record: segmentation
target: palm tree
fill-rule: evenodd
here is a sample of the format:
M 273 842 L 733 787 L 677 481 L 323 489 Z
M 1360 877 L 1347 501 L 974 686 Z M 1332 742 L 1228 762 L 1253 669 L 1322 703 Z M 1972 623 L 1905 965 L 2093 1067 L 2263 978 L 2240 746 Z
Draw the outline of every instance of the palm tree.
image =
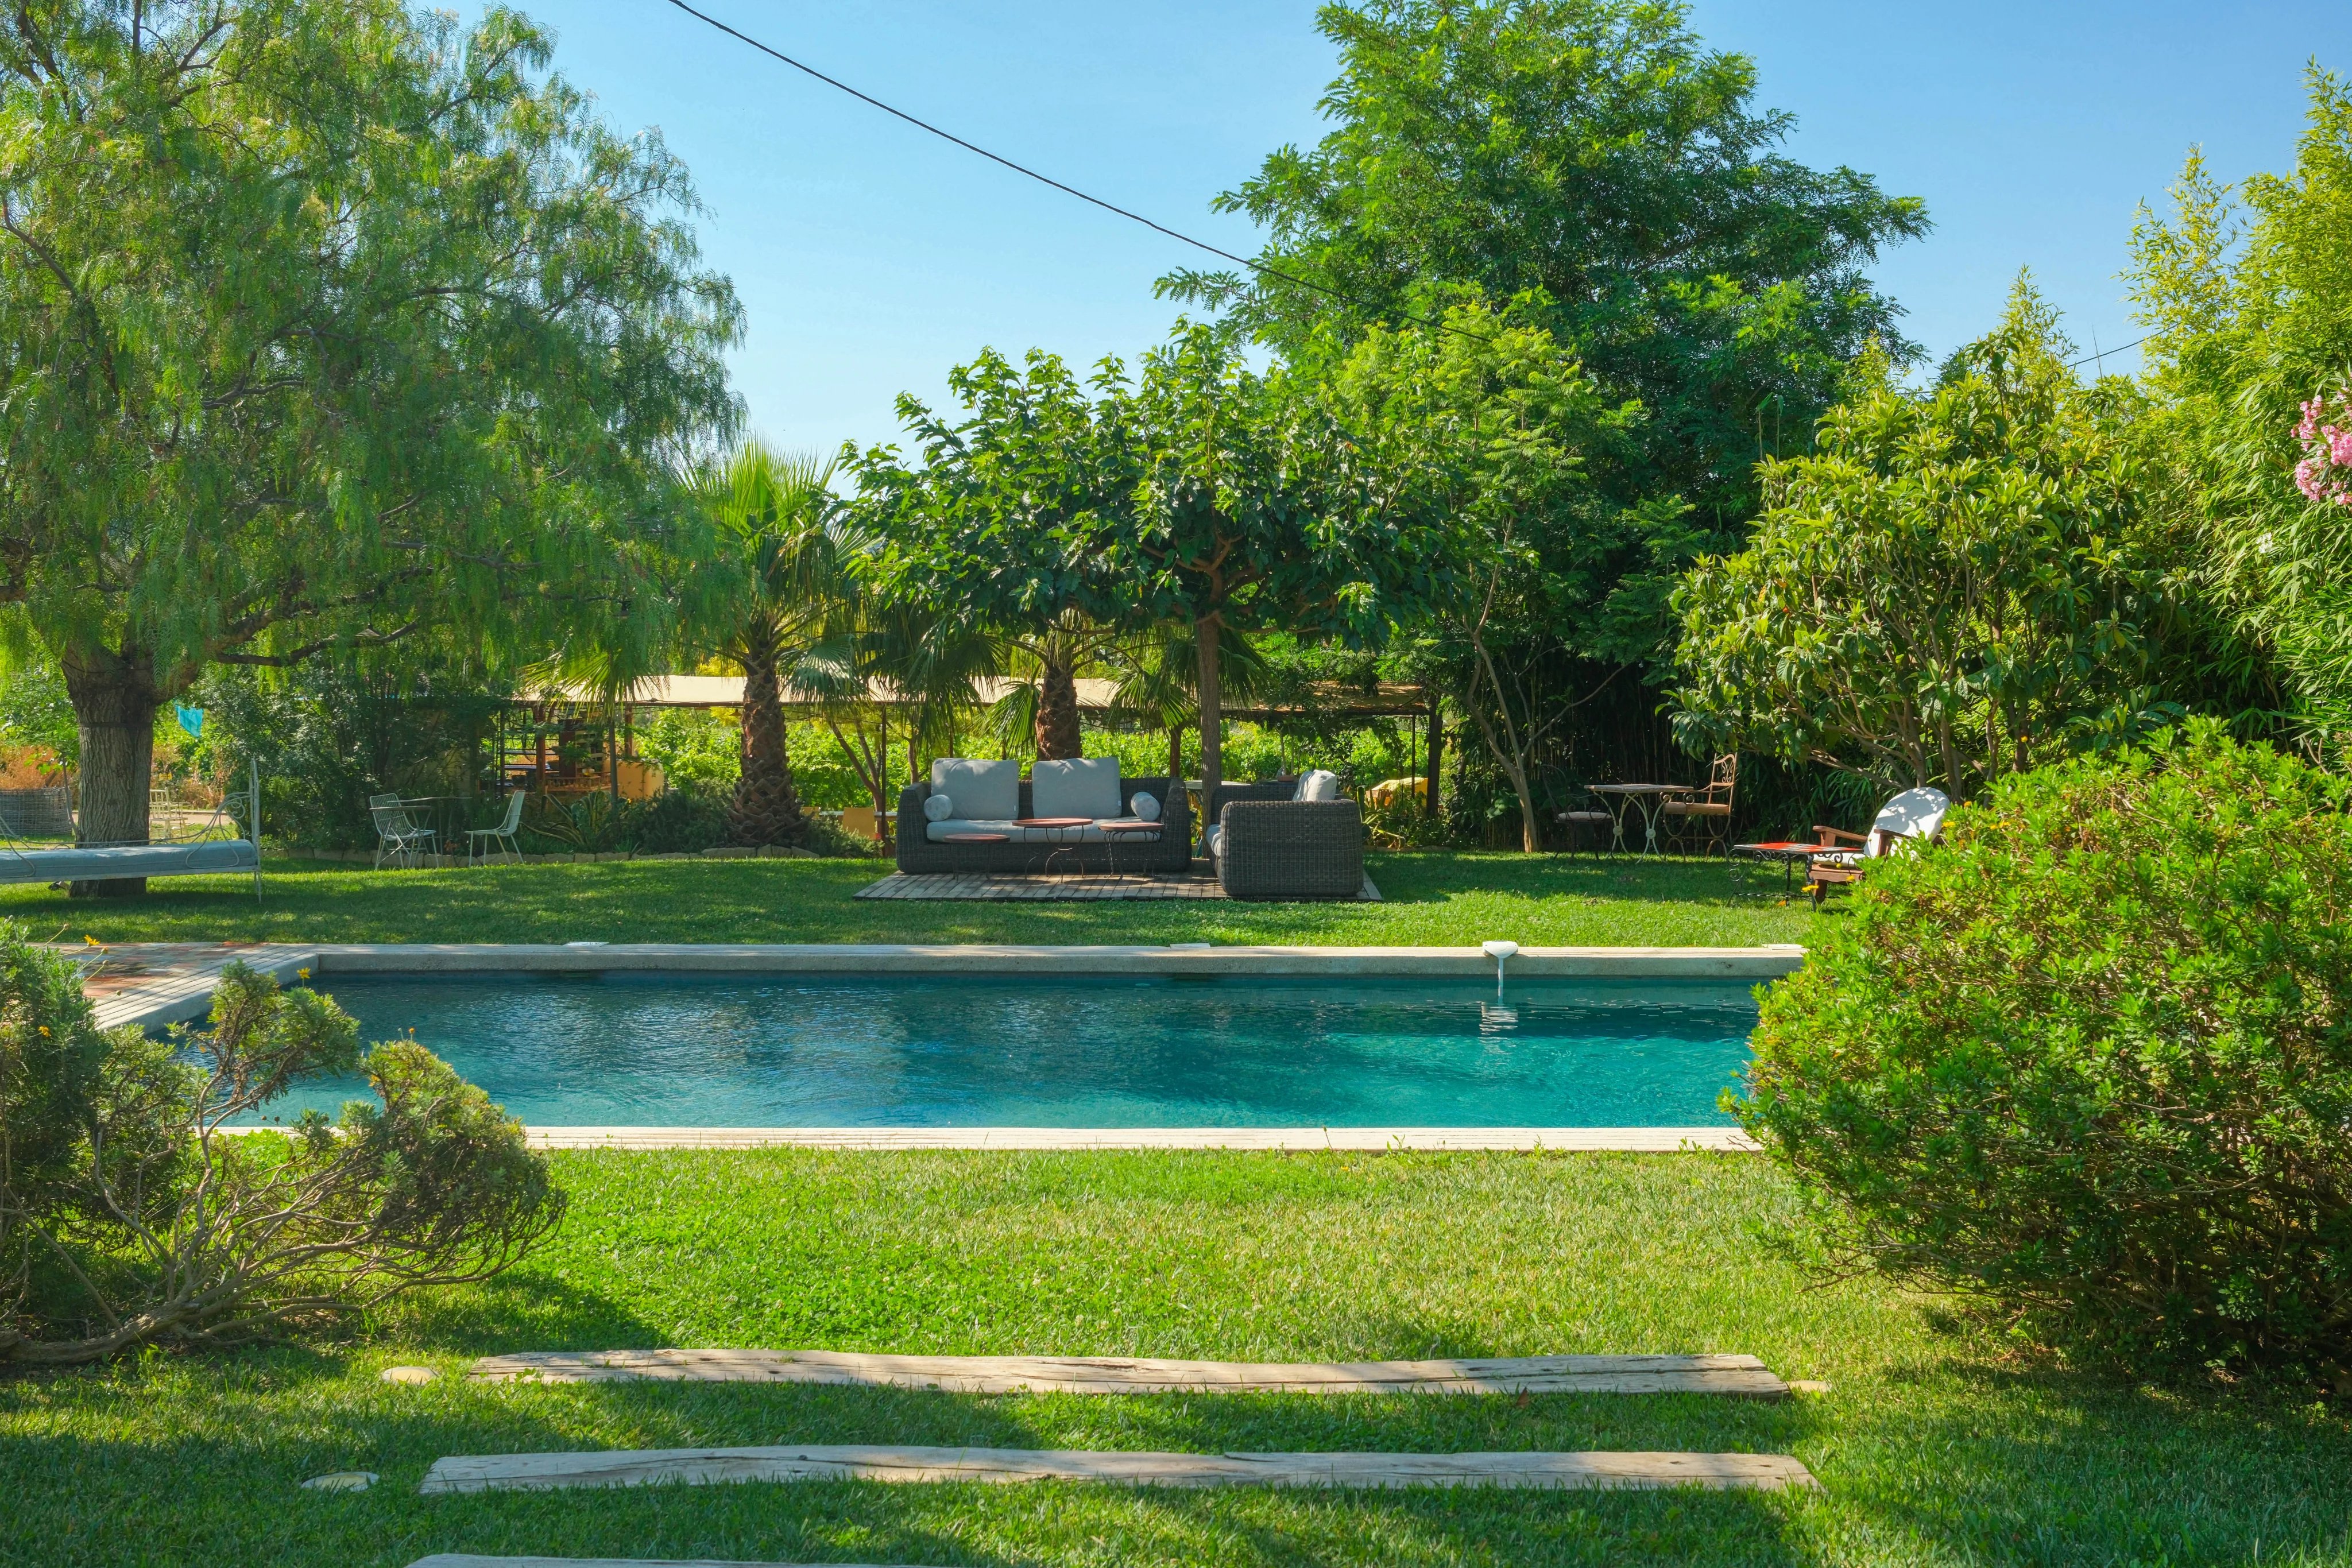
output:
M 721 613 L 712 650 L 740 664 L 744 675 L 740 774 L 729 815 L 730 839 L 739 845 L 799 846 L 809 831 L 790 767 L 782 693 L 810 653 L 845 627 L 855 604 L 854 549 L 830 487 L 835 464 L 814 455 L 788 455 L 751 439 L 724 463 L 703 470 L 695 491 L 726 548 L 740 556 L 740 591 Z

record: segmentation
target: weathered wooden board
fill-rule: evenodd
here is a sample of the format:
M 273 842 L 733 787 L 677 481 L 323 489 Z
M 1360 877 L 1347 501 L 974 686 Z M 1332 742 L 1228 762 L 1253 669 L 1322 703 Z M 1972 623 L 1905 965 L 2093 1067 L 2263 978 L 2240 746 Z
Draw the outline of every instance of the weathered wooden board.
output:
M 884 1568 L 874 1564 L 794 1564 L 706 1560 L 583 1559 L 539 1556 L 497 1556 L 465 1553 L 436 1553 L 416 1560 L 408 1568 Z
M 1100 1395 L 1235 1392 L 1431 1394 L 1614 1393 L 1699 1393 L 1769 1398 L 1787 1397 L 1788 1385 L 1750 1354 L 1582 1355 L 1320 1364 L 1264 1364 L 1135 1358 L 928 1356 L 804 1351 L 661 1349 L 520 1354 L 480 1358 L 468 1373 L 473 1380 L 563 1383 L 619 1381 L 744 1382 L 901 1387 L 967 1394 L 1059 1393 Z
M 1206 1454 L 810 1445 L 444 1457 L 434 1463 L 419 1489 L 423 1494 L 751 1481 L 862 1480 L 892 1483 L 1009 1483 L 1070 1480 L 1196 1488 L 1253 1486 L 1387 1489 L 1430 1486 L 1484 1486 L 1539 1489 L 1706 1488 L 1776 1489 L 1817 1484 L 1803 1465 L 1790 1455 L 1662 1452 L 1305 1453 Z

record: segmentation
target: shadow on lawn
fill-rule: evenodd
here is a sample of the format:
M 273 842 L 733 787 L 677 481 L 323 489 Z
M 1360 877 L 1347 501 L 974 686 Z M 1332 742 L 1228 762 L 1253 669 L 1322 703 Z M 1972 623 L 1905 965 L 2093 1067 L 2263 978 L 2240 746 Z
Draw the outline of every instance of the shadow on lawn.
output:
M 1893 1395 L 1845 1421 L 1837 1471 L 1823 1479 L 1838 1501 L 1886 1538 L 1916 1540 L 1960 1560 L 2021 1563 L 2342 1562 L 2352 1546 L 2347 1503 L 2352 1493 L 2352 1416 L 2298 1390 L 2172 1389 L 2057 1368 L 2015 1369 L 1958 1362 L 1895 1375 Z

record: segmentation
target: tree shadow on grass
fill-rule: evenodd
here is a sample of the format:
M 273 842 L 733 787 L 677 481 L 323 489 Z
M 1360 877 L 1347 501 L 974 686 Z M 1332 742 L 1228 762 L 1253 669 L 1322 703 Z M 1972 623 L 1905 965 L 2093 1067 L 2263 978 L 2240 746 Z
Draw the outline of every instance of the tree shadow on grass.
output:
M 425 1349 L 487 1354 L 538 1350 L 583 1350 L 658 1348 L 670 1343 L 663 1330 L 610 1295 L 536 1271 L 517 1270 L 469 1287 L 425 1291 L 394 1301 L 372 1326 L 378 1334 Z
M 1824 1478 L 1841 1504 L 1884 1538 L 1916 1540 L 1961 1560 L 2017 1563 L 2341 1562 L 2352 1547 L 2352 1416 L 2298 1390 L 2170 1388 L 2089 1373 L 1954 1362 L 1902 1372 L 1890 1380 L 1898 1391 L 1844 1421 L 1837 1474 Z

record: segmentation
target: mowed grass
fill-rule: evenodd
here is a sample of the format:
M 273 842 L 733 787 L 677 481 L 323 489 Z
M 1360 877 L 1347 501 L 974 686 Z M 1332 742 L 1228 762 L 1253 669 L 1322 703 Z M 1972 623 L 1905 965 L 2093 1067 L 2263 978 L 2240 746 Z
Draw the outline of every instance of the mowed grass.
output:
M 245 939 L 291 942 L 665 942 L 1150 944 L 1186 940 L 1232 944 L 1458 946 L 1505 936 L 1528 945 L 1741 946 L 1804 941 L 1814 918 L 1801 896 L 1787 898 L 1780 870 L 1714 861 L 1434 852 L 1370 855 L 1367 868 L 1384 896 L 1380 904 L 1263 904 L 1233 902 L 948 903 L 856 900 L 855 892 L 893 869 L 885 861 L 781 860 L 546 863 L 385 873 L 315 862 L 268 861 L 258 906 L 248 877 L 157 879 L 139 900 L 72 900 L 44 886 L 0 887 L 0 917 L 16 917 L 36 936 L 105 941 Z
M 1756 1239 L 1792 1211 L 1792 1193 L 1763 1160 L 1703 1155 L 840 1155 L 780 1152 L 561 1155 L 572 1211 L 546 1249 L 495 1283 L 412 1299 L 345 1343 L 144 1360 L 108 1369 L 0 1381 L 0 1563 L 401 1565 L 430 1552 L 918 1564 L 2026 1564 L 2341 1563 L 2352 1560 L 2352 1423 L 2299 1391 L 2215 1385 L 2170 1390 L 2035 1362 L 1981 1329 L 1941 1327 L 1930 1306 L 1872 1281 L 1816 1288 Z M 419 1498 L 415 1484 L 443 1453 L 808 1441 L 1196 1450 L 1590 1448 L 1744 1449 L 1796 1453 L 1822 1480 L 1820 1494 L 1189 1491 L 1079 1487 L 740 1486 Z M 477 1353 L 657 1344 L 1295 1358 L 1705 1350 L 1756 1352 L 1787 1376 L 1829 1379 L 1832 1392 L 1779 1404 L 1674 1397 L 971 1397 L 908 1392 L 710 1385 L 475 1386 L 459 1375 Z M 301 1478 L 346 1467 L 380 1471 L 383 1484 L 357 1496 L 303 1492 Z M 381 1368 L 431 1364 L 446 1375 L 425 1388 L 383 1385 Z

